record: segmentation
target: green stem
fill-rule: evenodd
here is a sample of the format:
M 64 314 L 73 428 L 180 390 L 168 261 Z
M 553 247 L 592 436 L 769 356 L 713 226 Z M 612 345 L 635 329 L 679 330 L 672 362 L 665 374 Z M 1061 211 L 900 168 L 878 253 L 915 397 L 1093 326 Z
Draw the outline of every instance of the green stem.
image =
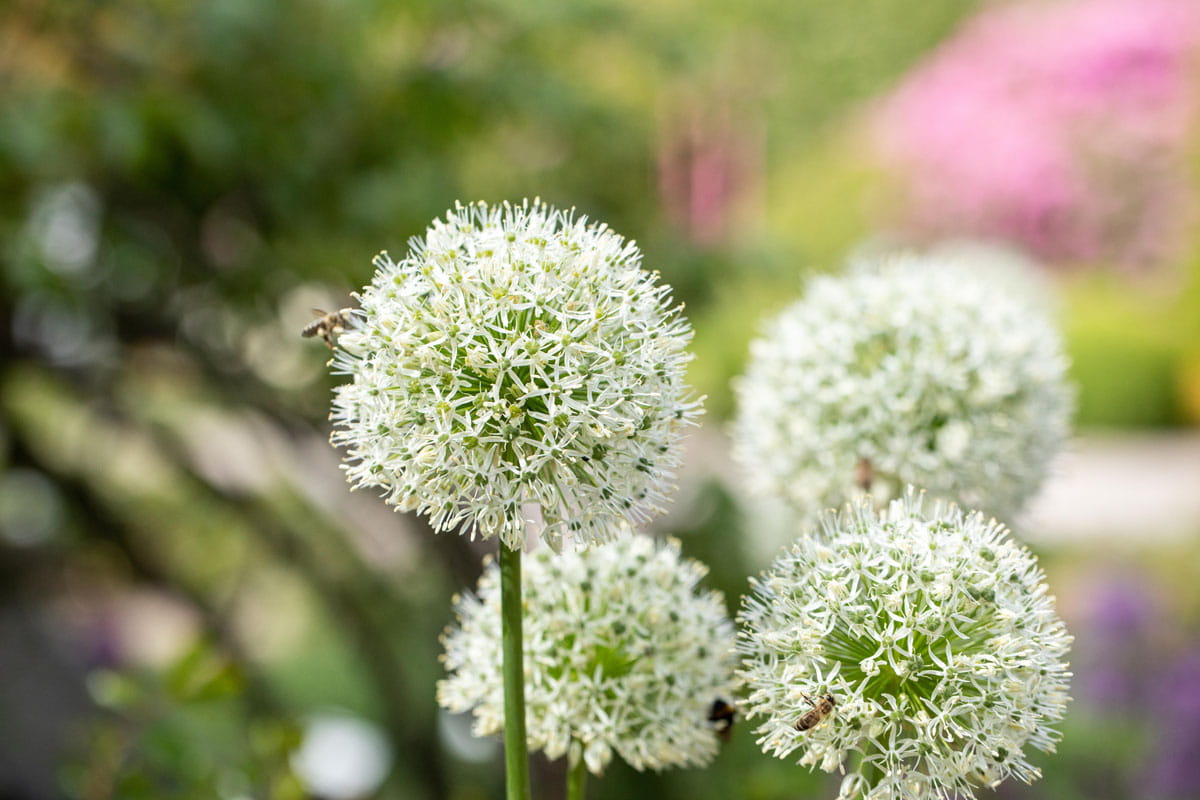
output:
M 501 606 L 505 721 L 504 732 L 507 800 L 531 800 L 525 714 L 521 582 L 521 549 L 509 549 L 501 541 L 499 559 L 501 586 Z
M 586 763 L 581 754 L 576 763 L 572 764 L 569 768 L 567 775 L 566 796 L 566 800 L 584 800 L 587 774 Z
M 866 750 L 863 751 L 860 757 L 858 769 L 859 773 L 862 777 L 867 788 L 864 794 L 876 786 L 883 776 L 883 771 L 872 761 L 867 761 L 868 757 L 876 753 L 876 747 L 868 745 Z

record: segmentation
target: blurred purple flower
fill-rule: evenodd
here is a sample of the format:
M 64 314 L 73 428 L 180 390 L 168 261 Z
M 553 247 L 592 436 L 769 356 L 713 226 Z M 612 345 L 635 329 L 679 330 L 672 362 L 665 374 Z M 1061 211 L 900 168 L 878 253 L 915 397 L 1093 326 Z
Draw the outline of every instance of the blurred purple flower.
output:
M 882 156 L 906 178 L 905 226 L 919 236 L 965 235 L 1012 240 L 1045 259 L 1064 261 L 1111 260 L 1126 264 L 1151 262 L 1169 255 L 1184 230 L 1191 193 L 1185 179 L 1187 135 L 1194 116 L 1196 50 L 1200 44 L 1200 3 L 1190 0 L 1076 0 L 1069 2 L 993 6 L 979 15 L 914 71 L 883 104 L 876 119 Z
M 1200 798 L 1200 648 L 1184 654 L 1170 669 L 1159 683 L 1155 714 L 1158 725 L 1156 739 L 1150 751 L 1151 759 L 1140 793 L 1145 797 L 1175 800 Z
M 1075 682 L 1079 700 L 1093 707 L 1103 709 L 1108 713 L 1118 710 L 1128 712 L 1141 709 L 1146 693 L 1146 653 L 1151 650 L 1156 631 L 1156 622 L 1161 619 L 1159 602 L 1151 586 L 1130 573 L 1120 578 L 1104 574 L 1087 601 L 1087 611 L 1077 637 L 1077 678 Z
M 82 659 L 86 669 L 90 671 L 94 669 L 114 669 L 124 665 L 125 657 L 121 641 L 119 623 L 111 610 L 106 609 L 99 613 L 81 630 L 78 645 L 82 653 Z

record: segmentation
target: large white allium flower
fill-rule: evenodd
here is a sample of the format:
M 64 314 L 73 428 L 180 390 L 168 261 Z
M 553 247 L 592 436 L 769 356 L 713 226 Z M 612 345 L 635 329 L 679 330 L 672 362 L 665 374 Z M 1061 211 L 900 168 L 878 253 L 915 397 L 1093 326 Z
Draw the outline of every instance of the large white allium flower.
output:
M 921 496 L 910 492 L 878 513 L 866 501 L 823 516 L 824 537 L 803 537 L 755 581 L 739 615 L 740 676 L 748 689 L 747 718 L 763 720 L 755 729 L 764 752 L 783 758 L 799 749 L 801 765 L 847 771 L 840 796 L 890 800 L 973 797 L 976 786 L 994 786 L 1010 775 L 1028 783 L 1040 774 L 1026 759 L 1026 746 L 1052 752 L 1060 735 L 1051 726 L 1064 715 L 1070 675 L 1066 658 L 1071 641 L 1033 554 L 1012 541 L 1003 525 L 940 503 L 927 513 Z M 796 726 L 813 708 L 813 703 L 830 694 L 834 711 L 805 731 Z
M 691 331 L 655 274 L 643 271 L 638 247 L 607 228 L 538 203 L 458 206 L 411 243 L 408 255 L 398 263 L 381 253 L 373 283 L 362 292 L 354 327 L 341 335 L 334 365 L 354 378 L 337 390 L 333 404 L 334 444 L 345 447 L 348 478 L 357 486 L 381 486 L 392 505 L 428 515 L 435 530 L 463 527 L 486 538 L 497 535 L 512 549 L 521 546 L 524 534 L 523 503 L 540 505 L 544 538 L 557 549 L 568 535 L 583 542 L 612 538 L 623 528 L 613 520 L 641 523 L 660 512 L 678 463 L 681 432 L 700 411 L 683 380 Z
M 579 552 L 554 554 L 542 549 L 527 560 L 523 571 L 525 679 L 529 749 L 542 749 L 551 760 L 570 753 L 573 760 L 582 757 L 591 773 L 600 774 L 615 753 L 638 770 L 708 764 L 718 749 L 718 734 L 707 718 L 716 699 L 732 700 L 735 683 L 734 631 L 720 593 L 697 588 L 707 569 L 697 561 L 681 557 L 678 541 L 658 542 L 639 534 Z M 493 735 L 504 728 L 499 573 L 492 563 L 481 577 L 476 594 L 455 598 L 459 623 L 444 634 L 444 663 L 451 676 L 437 684 L 437 702 L 453 712 L 474 709 L 476 735 Z
M 1007 519 L 1041 486 L 1051 459 L 1060 450 L 1068 431 L 1072 400 L 1060 338 L 1046 316 L 1042 299 L 1014 289 L 1020 282 L 996 269 L 971 270 L 949 257 L 905 255 L 859 265 L 846 276 L 814 278 L 804 297 L 774 319 L 753 346 L 747 372 L 738 382 L 734 450 L 756 494 L 780 498 L 805 519 L 867 493 L 885 500 L 909 484 L 923 487 L 936 496 Z

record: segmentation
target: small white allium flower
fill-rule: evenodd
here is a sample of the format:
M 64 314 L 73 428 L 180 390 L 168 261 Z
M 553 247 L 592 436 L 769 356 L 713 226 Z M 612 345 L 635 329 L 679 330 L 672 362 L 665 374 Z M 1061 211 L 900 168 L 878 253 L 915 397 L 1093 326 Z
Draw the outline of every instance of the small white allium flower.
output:
M 1012 541 L 1003 525 L 940 503 L 927 513 L 921 496 L 909 492 L 878 513 L 866 501 L 823 516 L 824 537 L 803 537 L 755 581 L 739 615 L 738 649 L 743 659 L 739 674 L 748 689 L 747 719 L 763 718 L 755 729 L 764 752 L 781 758 L 799 750 L 801 765 L 847 772 L 840 796 L 892 800 L 972 797 L 977 786 L 994 786 L 1010 775 L 1028 783 L 1040 774 L 1026 759 L 1025 747 L 1052 752 L 1060 735 L 1051 726 L 1064 716 L 1070 675 L 1066 658 L 1071 641 L 1033 554 Z M 816 701 L 828 693 L 835 699 L 835 709 L 819 724 L 803 732 L 795 727 Z
M 603 546 L 555 555 L 544 549 L 527 558 L 523 572 L 525 681 L 529 749 L 542 751 L 553 760 L 565 754 L 584 759 L 589 772 L 600 774 L 615 753 L 638 770 L 708 764 L 718 749 L 717 734 L 707 717 L 715 699 L 734 699 L 734 632 L 720 593 L 697 588 L 707 569 L 695 560 L 682 558 L 677 540 L 659 544 L 645 535 L 632 535 Z M 499 570 L 491 563 L 479 581 L 477 594 L 455 599 L 459 623 L 444 634 L 444 662 L 450 676 L 437 685 L 437 701 L 452 712 L 475 711 L 474 733 L 483 737 L 504 730 Z
M 752 347 L 750 363 L 736 387 L 739 407 L 734 432 L 734 451 L 756 493 L 781 499 L 809 522 L 820 512 L 868 493 L 884 501 L 911 483 L 947 500 L 1009 519 L 1040 486 L 1068 431 L 1073 396 L 1065 380 L 1066 363 L 1059 336 L 1032 293 L 1015 291 L 1012 276 L 1001 281 L 998 270 L 968 270 L 954 258 L 909 255 L 863 264 L 846 276 L 814 278 L 803 298 L 776 317 Z
M 461 526 L 486 538 L 498 535 L 511 549 L 522 545 L 525 526 L 521 505 L 540 505 L 544 539 L 557 549 L 568 535 L 582 542 L 610 539 L 623 529 L 614 520 L 642 523 L 661 511 L 678 461 L 681 432 L 700 411 L 683 380 L 691 331 L 655 274 L 643 271 L 638 247 L 607 228 L 538 203 L 458 206 L 411 243 L 408 255 L 398 263 L 381 253 L 373 283 L 362 292 L 356 326 L 341 335 L 334 365 L 354 379 L 337 390 L 333 404 L 334 444 L 345 447 L 348 478 L 357 486 L 382 487 L 390 504 L 426 514 L 439 532 Z

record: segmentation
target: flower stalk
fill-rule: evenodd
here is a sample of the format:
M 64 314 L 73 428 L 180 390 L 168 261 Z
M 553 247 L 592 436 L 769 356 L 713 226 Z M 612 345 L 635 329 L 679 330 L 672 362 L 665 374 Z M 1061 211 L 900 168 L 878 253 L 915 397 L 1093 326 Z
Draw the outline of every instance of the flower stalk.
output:
M 715 733 L 702 723 L 711 696 L 732 688 L 732 629 L 719 596 L 693 590 L 704 569 L 680 558 L 677 543 L 657 550 L 647 540 L 620 547 L 614 542 L 663 511 L 681 456 L 681 437 L 701 411 L 685 380 L 692 330 L 656 273 L 643 270 L 638 247 L 607 227 L 536 201 L 514 205 L 460 204 L 429 226 L 398 262 L 381 252 L 373 280 L 358 296 L 360 308 L 340 311 L 333 369 L 352 378 L 334 391 L 332 444 L 344 448 L 345 473 L 356 487 L 376 487 L 395 508 L 427 516 L 432 529 L 501 540 L 498 563 L 481 578 L 479 599 L 454 600 L 467 629 L 445 635 L 450 679 L 439 684 L 439 703 L 457 710 L 476 709 L 476 734 L 504 732 L 507 800 L 529 800 L 529 749 L 559 757 L 573 739 L 584 743 L 579 763 L 599 775 L 615 751 L 637 768 L 704 763 L 716 753 Z M 538 510 L 541 539 L 556 553 L 566 544 L 614 543 L 611 553 L 569 563 L 580 575 L 569 585 L 558 580 L 563 566 L 536 554 L 528 587 L 522 584 L 522 559 L 529 506 Z M 679 729 L 616 712 L 652 690 L 655 714 L 664 697 L 678 705 Z M 633 601 L 649 597 L 649 586 L 684 608 L 638 607 Z M 576 610 L 594 605 L 599 616 L 565 636 Z M 609 578 L 609 595 L 592 597 L 593 578 Z M 539 676 L 550 649 L 567 659 Z M 665 694 L 655 689 L 660 672 L 676 682 Z M 577 690 L 564 704 L 563 687 Z
M 587 775 L 587 765 L 581 755 L 571 763 L 567 774 L 566 795 L 566 800 L 584 800 Z
M 510 548 L 501 542 L 499 560 L 501 588 L 501 607 L 504 697 L 504 743 L 506 774 L 506 800 L 530 800 L 529 772 L 525 712 L 521 574 L 521 550 Z

